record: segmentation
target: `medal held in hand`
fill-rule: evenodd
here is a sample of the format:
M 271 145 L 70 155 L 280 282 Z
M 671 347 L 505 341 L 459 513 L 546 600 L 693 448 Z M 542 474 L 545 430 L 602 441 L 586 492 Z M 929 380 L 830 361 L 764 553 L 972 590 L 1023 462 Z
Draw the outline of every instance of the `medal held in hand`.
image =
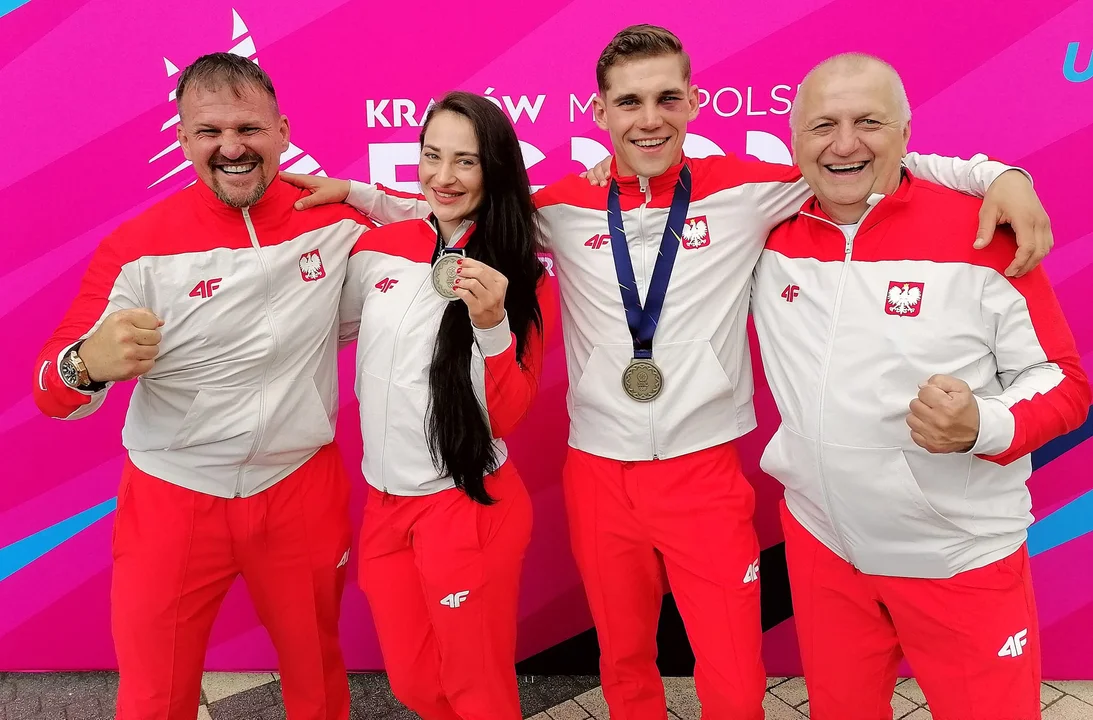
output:
M 450 301 L 459 299 L 453 288 L 457 276 L 458 262 L 463 256 L 463 252 L 443 252 L 437 260 L 432 264 L 432 283 L 435 290 L 440 296 Z
M 469 228 L 459 239 L 450 246 L 442 248 L 437 258 L 432 264 L 431 275 L 432 284 L 438 295 L 449 301 L 454 301 L 460 299 L 453 289 L 456 278 L 459 262 L 465 255 L 464 247 L 469 239 L 470 233 Z M 438 232 L 438 244 L 440 241 L 440 237 Z
M 686 217 L 690 199 L 691 178 L 689 169 L 685 164 L 680 172 L 644 307 L 641 303 L 626 239 L 617 184 L 612 180 L 609 187 L 608 202 L 608 218 L 612 251 L 627 321 L 634 345 L 634 356 L 622 375 L 622 386 L 629 397 L 640 402 L 649 402 L 659 396 L 664 386 L 663 374 L 652 358 L 652 341 L 659 320 Z

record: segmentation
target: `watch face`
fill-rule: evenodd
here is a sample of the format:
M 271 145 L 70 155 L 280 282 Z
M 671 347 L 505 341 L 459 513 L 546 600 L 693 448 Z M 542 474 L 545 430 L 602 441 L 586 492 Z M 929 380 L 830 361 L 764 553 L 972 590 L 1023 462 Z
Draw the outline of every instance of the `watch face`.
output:
M 68 358 L 62 361 L 58 367 L 59 373 L 63 381 L 68 385 L 75 388 L 78 384 L 78 373 Z

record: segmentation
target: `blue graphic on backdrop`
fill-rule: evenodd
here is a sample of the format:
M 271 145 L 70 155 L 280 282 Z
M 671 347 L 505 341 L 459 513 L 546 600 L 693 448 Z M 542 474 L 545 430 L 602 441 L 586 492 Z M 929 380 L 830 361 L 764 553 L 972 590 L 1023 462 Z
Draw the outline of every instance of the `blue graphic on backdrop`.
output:
M 116 509 L 115 497 L 0 549 L 0 582 L 62 544 Z M 1029 528 L 1028 543 L 1030 555 L 1034 556 L 1052 549 L 1093 531 L 1093 491 L 1090 491 L 1037 521 Z M 1032 454 L 1032 466 L 1035 471 L 1093 436 L 1093 413 L 1083 425 L 1072 432 L 1048 443 Z
M 1077 69 L 1080 42 L 1071 42 L 1068 46 L 1063 65 L 1063 74 L 1066 79 L 1072 82 L 1077 83 L 1083 82 L 1093 78 L 1093 50 L 1091 50 L 1084 70 L 1080 72 Z

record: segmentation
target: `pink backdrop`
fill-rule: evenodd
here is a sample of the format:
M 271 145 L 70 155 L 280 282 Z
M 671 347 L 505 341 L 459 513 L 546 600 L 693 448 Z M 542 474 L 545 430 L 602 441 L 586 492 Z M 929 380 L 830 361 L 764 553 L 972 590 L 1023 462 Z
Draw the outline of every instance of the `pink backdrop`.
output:
M 6 348 L 0 383 L 0 447 L 6 460 L 0 508 L 0 670 L 114 667 L 108 617 L 111 521 L 122 455 L 119 435 L 128 393 L 120 387 L 96 416 L 73 424 L 40 417 L 30 397 L 34 357 L 68 305 L 96 242 L 117 224 L 194 179 L 174 141 L 172 91 L 178 70 L 206 51 L 231 50 L 256 59 L 272 76 L 292 125 L 292 146 L 283 168 L 413 186 L 417 125 L 429 100 L 454 87 L 489 94 L 515 119 L 534 185 L 542 185 L 603 158 L 607 139 L 592 123 L 589 108 L 597 53 L 619 28 L 632 22 L 661 22 L 679 33 L 690 52 L 705 104 L 686 146 L 692 156 L 729 152 L 789 163 L 787 113 L 803 72 L 828 54 L 850 49 L 879 53 L 901 69 L 914 110 L 912 150 L 965 156 L 982 151 L 1030 169 L 1052 218 L 1057 248 L 1046 263 L 1089 369 L 1093 369 L 1093 315 L 1087 311 L 1093 244 L 1083 183 L 1093 155 L 1093 84 L 1086 69 L 1093 46 L 1093 0 L 925 0 L 864 8 L 855 0 L 784 0 L 779 3 L 685 0 L 666 10 L 635 12 L 622 3 L 580 0 L 525 3 L 485 0 L 468 5 L 426 1 L 412 8 L 348 0 L 195 0 L 171 4 L 126 0 L 0 0 L 0 125 L 3 129 L 0 202 L 6 259 L 0 286 L 0 332 Z M 1041 452 L 1032 482 L 1037 522 L 1032 541 L 1047 678 L 1093 677 L 1093 615 L 1091 446 L 1082 432 Z M 519 657 L 525 658 L 592 626 L 568 549 L 558 478 L 565 442 L 564 357 L 554 346 L 535 413 L 512 444 L 535 501 L 536 523 L 523 581 Z M 208 659 L 209 669 L 273 669 L 273 649 L 240 585 L 234 587 L 215 626 Z M 764 548 L 782 541 L 775 510 L 780 487 L 758 470 L 758 456 L 776 421 L 762 377 L 757 382 L 761 427 L 742 442 L 747 471 L 759 491 L 758 528 Z M 351 669 L 378 669 L 381 664 L 369 613 L 352 575 L 344 606 L 343 641 Z M 799 672 L 791 620 L 767 632 L 766 655 L 771 674 Z M 350 466 L 358 467 L 360 449 L 348 354 L 342 358 L 345 396 L 338 436 Z M 353 513 L 359 523 L 364 483 L 357 477 Z

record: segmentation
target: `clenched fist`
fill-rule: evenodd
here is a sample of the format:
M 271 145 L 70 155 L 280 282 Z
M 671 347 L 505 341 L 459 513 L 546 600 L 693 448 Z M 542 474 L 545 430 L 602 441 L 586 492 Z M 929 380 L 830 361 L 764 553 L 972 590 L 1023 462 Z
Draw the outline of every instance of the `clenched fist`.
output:
M 963 381 L 947 375 L 934 375 L 921 387 L 917 397 L 911 401 L 909 414 L 906 421 L 911 431 L 911 436 L 916 444 L 932 453 L 966 452 L 973 447 L 978 437 L 979 427 L 979 413 L 975 398 L 969 386 Z
M 122 381 L 143 375 L 151 369 L 158 354 L 161 334 L 158 328 L 164 323 L 150 310 L 145 308 L 120 310 L 110 314 L 81 346 L 79 353 L 86 367 L 91 380 L 97 382 Z

